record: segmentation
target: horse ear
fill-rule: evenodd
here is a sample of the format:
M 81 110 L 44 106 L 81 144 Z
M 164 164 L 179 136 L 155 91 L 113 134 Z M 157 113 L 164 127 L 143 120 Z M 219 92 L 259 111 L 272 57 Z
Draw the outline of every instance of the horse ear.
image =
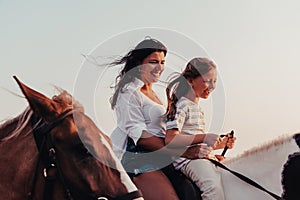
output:
M 300 149 L 300 133 L 298 133 L 294 135 L 293 138 L 295 139 L 296 143 Z
M 36 114 L 41 117 L 46 121 L 49 122 L 53 120 L 62 110 L 62 108 L 60 108 L 59 104 L 42 94 L 30 88 L 23 83 L 15 76 L 12 77 L 15 79 L 26 98 L 31 108 L 34 112 Z

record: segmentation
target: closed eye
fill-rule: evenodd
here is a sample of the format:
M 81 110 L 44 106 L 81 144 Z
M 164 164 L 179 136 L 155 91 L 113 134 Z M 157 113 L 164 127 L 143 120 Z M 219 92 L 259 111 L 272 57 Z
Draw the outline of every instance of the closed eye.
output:
M 208 84 L 214 83 L 214 84 L 218 81 L 214 80 L 203 80 L 204 83 L 210 83 Z
M 158 63 L 163 64 L 166 62 L 164 60 L 160 62 L 157 60 L 152 60 L 148 62 L 151 64 L 160 64 Z

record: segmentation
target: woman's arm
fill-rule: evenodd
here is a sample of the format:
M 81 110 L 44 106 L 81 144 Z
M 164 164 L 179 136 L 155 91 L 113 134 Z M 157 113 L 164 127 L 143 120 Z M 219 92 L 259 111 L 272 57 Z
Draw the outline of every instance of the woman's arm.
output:
M 148 133 L 147 131 L 143 131 L 142 134 L 142 135 L 139 139 L 137 143 L 139 145 L 146 149 L 150 150 L 151 151 L 155 151 L 163 149 L 165 146 L 164 139 L 153 135 L 153 134 Z
M 139 145 L 151 151 L 157 151 L 159 150 L 162 154 L 170 156 L 170 157 L 175 156 L 181 156 L 190 159 L 195 159 L 202 158 L 209 154 L 210 153 L 210 149 L 206 146 L 196 145 L 190 147 L 186 146 L 182 146 L 179 148 L 169 148 L 169 146 L 166 146 L 163 138 L 158 137 L 146 132 L 147 131 L 143 131 L 142 137 L 138 140 L 138 145 Z

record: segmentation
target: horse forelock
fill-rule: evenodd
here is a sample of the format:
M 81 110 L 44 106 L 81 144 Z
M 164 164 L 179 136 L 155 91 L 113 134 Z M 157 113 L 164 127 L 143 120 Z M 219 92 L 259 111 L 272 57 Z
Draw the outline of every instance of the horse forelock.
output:
M 64 90 L 59 90 L 61 91 L 59 95 L 54 95 L 51 99 L 57 103 L 61 104 L 62 106 L 68 108 L 66 107 L 71 107 L 75 110 L 76 110 L 80 111 L 84 113 L 84 108 L 82 104 L 81 104 L 73 98 L 71 94 Z
M 284 134 L 286 135 L 282 135 L 276 138 L 261 145 L 257 146 L 245 151 L 242 153 L 234 157 L 227 160 L 224 160 L 224 163 L 227 164 L 233 163 L 241 160 L 241 158 L 246 158 L 252 155 L 254 155 L 260 152 L 268 151 L 269 150 L 274 147 L 276 147 L 285 143 L 289 142 L 294 139 L 293 138 L 294 134 Z

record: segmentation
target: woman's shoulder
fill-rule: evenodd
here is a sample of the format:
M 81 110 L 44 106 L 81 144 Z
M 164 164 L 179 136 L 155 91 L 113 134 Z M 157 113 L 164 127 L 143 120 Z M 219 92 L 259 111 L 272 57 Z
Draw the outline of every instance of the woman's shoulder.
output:
M 134 80 L 124 85 L 122 92 L 123 90 L 123 92 L 130 91 L 140 91 L 140 90 L 144 84 L 140 79 L 136 78 Z
M 142 95 L 140 89 L 143 85 L 143 82 L 139 81 L 141 80 L 136 79 L 137 81 L 130 82 L 125 85 L 124 86 L 120 92 L 118 97 L 117 104 L 121 104 L 125 103 L 130 104 L 133 102 L 135 103 L 144 101 L 143 100 Z

